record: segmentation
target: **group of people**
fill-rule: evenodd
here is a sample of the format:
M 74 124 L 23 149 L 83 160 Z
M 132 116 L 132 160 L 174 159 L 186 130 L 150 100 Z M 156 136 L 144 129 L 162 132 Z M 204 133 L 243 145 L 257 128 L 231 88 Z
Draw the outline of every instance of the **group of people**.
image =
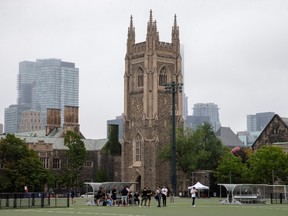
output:
M 117 200 L 117 194 L 118 192 L 116 186 L 109 192 L 111 193 L 105 193 L 104 189 L 101 186 L 94 197 L 94 202 L 96 205 L 100 205 L 100 201 L 104 203 L 101 205 L 112 206 L 129 206 L 130 204 L 134 205 L 138 205 L 140 207 L 144 206 L 146 207 L 150 207 L 153 194 L 152 190 L 148 187 L 144 187 L 142 191 L 141 190 L 141 195 L 137 192 L 131 192 L 128 187 L 124 187 L 120 192 L 121 196 L 121 202 L 119 198 Z M 165 185 L 162 187 L 157 187 L 154 197 L 156 199 L 157 203 L 157 207 L 161 207 L 161 199 L 162 201 L 162 207 L 166 207 L 167 200 L 168 190 Z M 192 206 L 195 207 L 195 200 L 197 191 L 195 187 L 193 187 L 190 191 L 191 196 L 192 200 Z
M 157 207 L 161 207 L 161 200 L 162 198 L 162 206 L 165 207 L 166 207 L 167 196 L 168 194 L 168 190 L 165 185 L 161 188 L 160 185 L 156 190 L 154 198 L 156 199 L 158 205 L 157 206 Z M 148 187 L 144 187 L 141 194 L 141 204 L 138 206 L 141 207 L 143 206 L 143 203 L 145 207 L 146 206 L 150 207 L 151 202 L 152 192 L 150 188 Z
M 123 206 L 136 205 L 140 207 L 144 206 L 149 208 L 151 204 L 151 200 L 153 196 L 153 193 L 150 187 L 144 187 L 141 193 L 137 192 L 131 192 L 128 187 L 124 187 L 120 192 L 120 194 L 121 198 L 117 198 L 117 194 L 118 192 L 116 187 L 115 186 L 109 194 L 105 194 L 102 188 L 100 187 L 96 195 L 95 196 L 95 201 L 96 205 L 99 205 L 99 201 L 104 199 L 107 206 Z M 160 185 L 156 190 L 154 197 L 156 199 L 157 203 L 157 207 L 161 207 L 161 199 L 162 201 L 162 206 L 166 208 L 166 203 L 168 192 L 168 190 L 165 185 L 161 188 Z

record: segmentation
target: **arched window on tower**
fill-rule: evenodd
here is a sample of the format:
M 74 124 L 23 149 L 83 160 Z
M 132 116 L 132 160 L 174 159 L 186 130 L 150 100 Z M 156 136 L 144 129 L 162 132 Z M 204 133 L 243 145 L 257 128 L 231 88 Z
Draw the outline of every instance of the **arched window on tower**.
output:
M 140 134 L 137 134 L 136 138 L 135 136 L 134 145 L 134 162 L 141 162 L 141 157 L 142 153 L 141 150 L 142 142 L 142 138 Z
M 165 66 L 160 70 L 159 79 L 159 86 L 165 86 L 163 85 L 167 84 L 167 78 L 166 67 Z
M 143 87 L 144 83 L 144 73 L 141 67 L 139 67 L 137 73 L 137 86 L 139 87 Z

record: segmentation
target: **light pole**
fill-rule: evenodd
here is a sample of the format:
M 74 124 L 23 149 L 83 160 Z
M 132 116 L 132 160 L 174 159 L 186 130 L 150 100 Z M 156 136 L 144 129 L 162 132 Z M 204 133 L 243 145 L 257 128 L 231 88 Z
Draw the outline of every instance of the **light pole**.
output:
M 174 195 L 176 195 L 177 185 L 176 163 L 176 127 L 175 100 L 175 96 L 179 91 L 181 94 L 183 85 L 182 83 L 174 82 L 170 82 L 172 83 L 168 83 L 165 85 L 165 89 L 166 93 L 171 93 L 172 95 L 172 155 L 171 153 L 172 159 L 172 171 L 171 182 Z

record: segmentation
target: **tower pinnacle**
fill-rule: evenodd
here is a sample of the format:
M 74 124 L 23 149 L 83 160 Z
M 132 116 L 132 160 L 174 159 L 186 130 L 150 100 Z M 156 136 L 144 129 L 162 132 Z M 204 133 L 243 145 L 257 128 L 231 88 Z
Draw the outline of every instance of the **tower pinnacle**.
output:
M 177 27 L 177 17 L 175 13 L 174 18 L 174 29 L 178 28 Z
M 131 31 L 134 27 L 133 26 L 133 16 L 131 14 L 130 21 L 130 29 Z
M 172 43 L 178 46 L 179 44 L 179 27 L 177 25 L 177 17 L 175 13 L 174 18 L 174 23 L 172 29 Z
M 133 46 L 135 43 L 135 29 L 133 23 L 133 17 L 131 14 L 130 21 L 130 26 L 128 27 L 128 31 L 127 46 L 127 52 L 130 53 L 132 51 L 133 47 Z
M 149 25 L 151 25 L 152 27 L 153 22 L 152 9 L 150 9 L 150 14 L 149 21 Z

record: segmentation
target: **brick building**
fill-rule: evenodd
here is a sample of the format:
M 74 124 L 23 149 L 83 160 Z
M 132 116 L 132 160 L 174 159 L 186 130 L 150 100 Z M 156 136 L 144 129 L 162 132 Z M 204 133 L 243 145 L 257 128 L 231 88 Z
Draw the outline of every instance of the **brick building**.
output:
M 281 118 L 279 115 L 275 114 L 267 125 L 255 141 L 252 146 L 252 149 L 255 150 L 259 149 L 261 146 L 266 145 L 273 145 L 278 146 L 283 148 L 285 152 L 288 152 L 288 122 L 286 118 Z
M 33 131 L 15 134 L 16 137 L 25 140 L 29 148 L 35 150 L 38 154 L 45 168 L 51 170 L 55 174 L 61 175 L 67 169 L 68 161 L 66 154 L 68 149 L 68 147 L 64 145 L 64 137 L 67 131 L 70 130 L 74 131 L 80 134 L 84 143 L 87 153 L 87 158 L 84 164 L 84 168 L 80 172 L 80 180 L 87 181 L 95 181 L 97 171 L 102 168 L 101 163 L 103 163 L 109 159 L 110 162 L 105 164 L 104 168 L 110 169 L 111 167 L 116 169 L 115 176 L 120 176 L 120 163 L 118 158 L 106 158 L 110 155 L 103 155 L 101 151 L 109 139 L 85 139 L 80 130 L 80 126 L 78 122 L 78 107 L 69 106 L 65 106 L 64 111 L 64 122 L 62 127 L 61 124 L 61 109 L 47 109 L 47 120 L 46 129 L 44 130 Z M 63 191 L 68 190 L 65 185 L 57 185 L 57 189 L 63 189 Z M 5 138 L 5 135 L 0 135 L 0 138 Z

